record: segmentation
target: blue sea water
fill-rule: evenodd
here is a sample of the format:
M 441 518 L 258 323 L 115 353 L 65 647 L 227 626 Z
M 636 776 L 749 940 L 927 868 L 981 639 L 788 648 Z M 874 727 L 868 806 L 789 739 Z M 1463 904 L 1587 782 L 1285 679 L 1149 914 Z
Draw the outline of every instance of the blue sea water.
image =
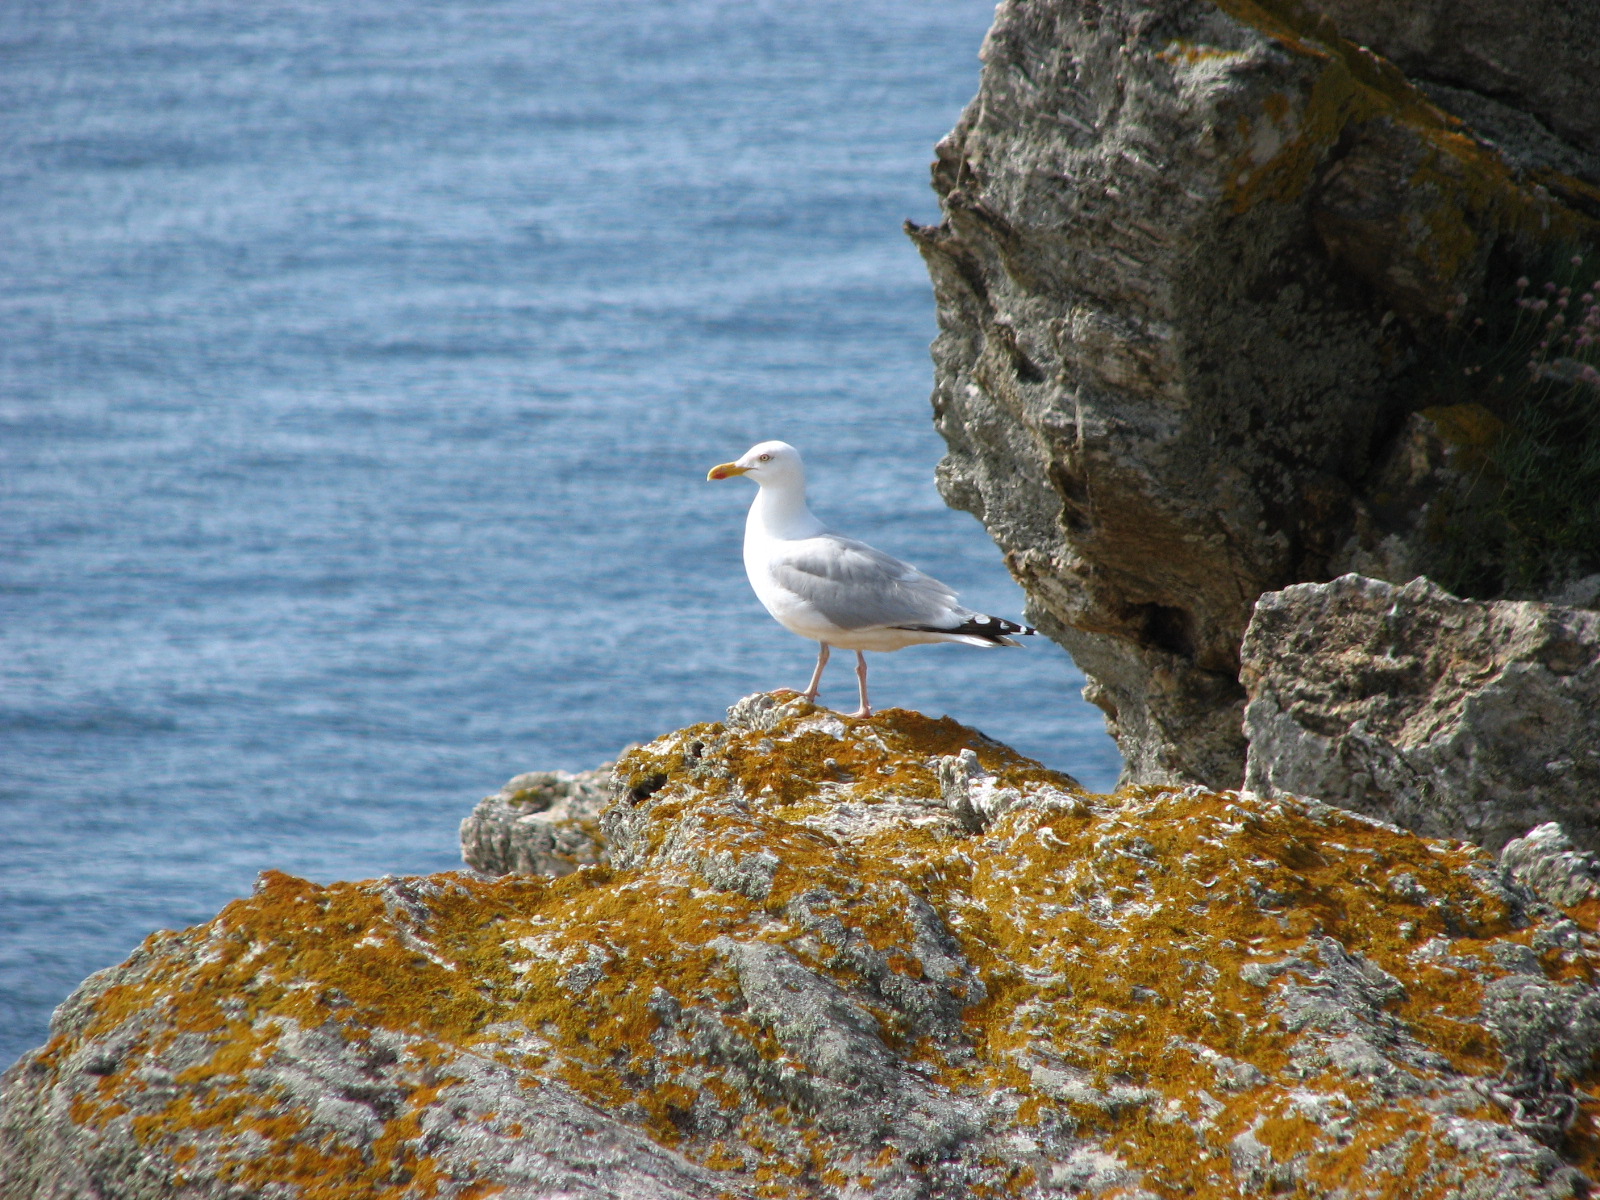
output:
M 704 469 L 772 436 L 807 452 L 820 515 L 950 581 L 974 607 L 1016 616 L 1022 600 L 980 526 L 941 504 L 931 478 L 942 447 L 928 420 L 932 292 L 900 220 L 936 220 L 926 163 L 976 87 L 985 0 L 603 0 L 298 0 L 17 0 L 0 13 L 0 1066 L 44 1039 L 48 1013 L 86 973 L 120 960 L 151 930 L 203 921 L 270 867 L 326 881 L 457 866 L 455 826 L 476 799 L 519 770 L 592 767 L 627 744 L 719 713 L 741 694 L 805 681 L 815 649 L 772 624 L 745 585 L 738 551 L 748 485 L 704 483 Z M 1104 789 L 1120 765 L 1069 659 L 1050 643 L 1006 653 L 933 646 L 873 658 L 874 701 L 952 715 Z M 848 660 L 826 682 L 825 701 L 854 706 Z

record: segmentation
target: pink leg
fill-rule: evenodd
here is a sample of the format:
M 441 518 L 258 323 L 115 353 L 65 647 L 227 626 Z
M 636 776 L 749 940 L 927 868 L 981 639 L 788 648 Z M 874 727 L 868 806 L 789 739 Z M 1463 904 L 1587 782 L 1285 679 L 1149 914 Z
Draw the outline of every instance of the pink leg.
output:
M 858 679 L 860 698 L 860 709 L 852 716 L 861 717 L 868 717 L 872 715 L 867 690 L 867 666 L 863 651 L 858 650 L 856 654 L 858 663 L 856 672 Z
M 815 702 L 819 693 L 820 683 L 824 668 L 830 657 L 831 647 L 825 642 L 820 644 L 820 651 L 814 672 L 806 691 L 801 695 L 809 702 Z

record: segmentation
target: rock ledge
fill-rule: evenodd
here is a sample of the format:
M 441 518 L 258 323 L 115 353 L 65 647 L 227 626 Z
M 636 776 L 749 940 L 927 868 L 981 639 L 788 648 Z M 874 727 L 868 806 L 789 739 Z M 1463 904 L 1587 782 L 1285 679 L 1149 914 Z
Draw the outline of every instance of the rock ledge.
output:
M 319 886 L 275 873 L 205 926 L 153 936 L 127 963 L 91 978 L 57 1013 L 50 1042 L 5 1074 L 0 1102 L 0 1194 L 33 1198 L 355 1200 L 486 1197 L 734 1197 L 1213 1196 L 1283 1192 L 1319 1197 L 1460 1196 L 1525 1200 L 1586 1195 L 1600 1152 L 1588 1086 L 1600 1035 L 1600 910 L 1589 861 L 1547 829 L 1508 850 L 1508 871 L 1470 844 L 1434 841 L 1311 801 L 1149 786 L 1100 797 L 958 724 L 893 709 L 863 721 L 771 697 L 751 697 L 721 723 L 684 728 L 622 757 L 603 822 L 610 861 L 556 878 L 466 873 Z

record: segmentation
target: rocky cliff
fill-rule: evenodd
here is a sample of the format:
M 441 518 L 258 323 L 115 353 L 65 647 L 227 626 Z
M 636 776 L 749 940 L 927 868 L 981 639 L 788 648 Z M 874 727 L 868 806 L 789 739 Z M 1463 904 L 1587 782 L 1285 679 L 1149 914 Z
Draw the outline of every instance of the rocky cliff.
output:
M 895 709 L 862 721 L 759 695 L 730 710 L 728 722 L 682 729 L 622 757 L 603 819 L 604 861 L 554 877 L 470 873 L 319 886 L 275 873 L 205 926 L 155 935 L 126 963 L 91 978 L 56 1014 L 51 1041 L 7 1072 L 0 1095 L 0 1194 L 10 1198 L 599 1198 L 1225 1196 L 1556 1198 L 1586 1196 L 1600 1162 L 1599 1103 L 1587 1092 L 1600 1036 L 1600 869 L 1550 825 L 1508 846 L 1499 862 L 1471 844 L 1430 840 L 1311 801 L 1155 786 L 1099 797 L 967 728 Z
M 1125 755 L 1129 781 L 1239 786 L 1246 766 L 1240 645 L 1261 594 L 1354 570 L 1398 584 L 1446 569 L 1486 587 L 1558 590 L 1600 554 L 1600 386 L 1585 394 L 1555 446 L 1584 441 L 1579 495 L 1564 499 L 1598 535 L 1561 542 L 1522 572 L 1502 568 L 1546 523 L 1571 525 L 1535 485 L 1504 520 L 1463 479 L 1506 490 L 1484 461 L 1526 409 L 1524 361 L 1478 373 L 1498 347 L 1577 379 L 1586 362 L 1566 355 L 1558 327 L 1540 347 L 1534 319 L 1578 322 L 1580 281 L 1546 300 L 1517 292 L 1514 277 L 1594 239 L 1600 208 L 1600 135 L 1592 93 L 1600 58 L 1600 20 L 1579 0 L 1504 6 L 1476 0 L 1431 0 L 1400 6 L 1363 0 L 1006 0 L 985 43 L 981 91 L 938 150 L 933 179 L 945 216 L 938 227 L 908 227 L 933 278 L 939 308 L 934 415 L 950 449 L 938 476 L 946 499 L 983 520 L 1030 598 L 1033 620 L 1074 654 Z M 1442 528 L 1471 518 L 1483 526 L 1478 543 Z M 1551 459 L 1528 474 L 1573 473 Z

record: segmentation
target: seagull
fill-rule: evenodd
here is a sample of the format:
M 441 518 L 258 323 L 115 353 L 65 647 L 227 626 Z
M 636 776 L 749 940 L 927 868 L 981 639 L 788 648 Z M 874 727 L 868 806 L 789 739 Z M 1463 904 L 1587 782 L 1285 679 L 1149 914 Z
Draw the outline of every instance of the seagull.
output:
M 815 703 L 824 669 L 833 647 L 856 651 L 860 707 L 853 717 L 871 716 L 864 651 L 890 652 L 914 644 L 956 642 L 985 647 L 1021 645 L 1011 635 L 1035 635 L 1035 629 L 963 607 L 952 588 L 913 567 L 858 540 L 832 532 L 810 512 L 806 498 L 805 471 L 799 451 L 787 443 L 777 440 L 760 442 L 735 461 L 714 466 L 707 474 L 708 481 L 746 475 L 760 486 L 747 518 L 743 555 L 747 575 L 756 594 L 773 618 L 793 633 L 821 643 L 815 670 L 802 698 Z

